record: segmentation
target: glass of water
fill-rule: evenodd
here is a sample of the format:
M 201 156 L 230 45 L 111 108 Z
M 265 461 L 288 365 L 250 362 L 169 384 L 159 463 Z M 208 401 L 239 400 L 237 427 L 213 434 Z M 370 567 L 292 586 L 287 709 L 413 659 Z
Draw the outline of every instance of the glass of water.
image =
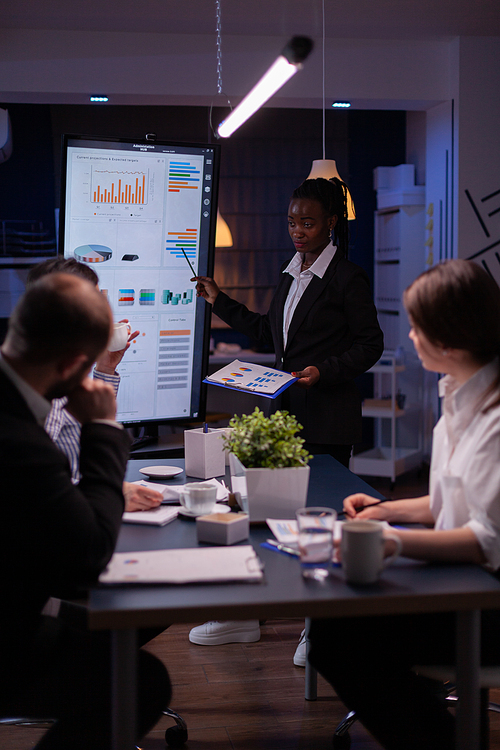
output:
M 325 579 L 329 574 L 332 565 L 333 545 L 333 534 L 337 512 L 329 508 L 317 507 L 308 507 L 296 511 L 299 540 L 299 549 L 302 572 L 303 577 L 321 581 Z

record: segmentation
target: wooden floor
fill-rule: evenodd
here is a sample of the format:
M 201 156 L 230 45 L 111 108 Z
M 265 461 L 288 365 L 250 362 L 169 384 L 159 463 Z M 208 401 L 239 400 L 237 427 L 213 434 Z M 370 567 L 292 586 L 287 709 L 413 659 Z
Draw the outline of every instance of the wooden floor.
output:
M 318 682 L 318 701 L 310 702 L 304 701 L 304 670 L 293 665 L 292 659 L 303 625 L 302 620 L 275 620 L 266 622 L 261 629 L 261 639 L 258 643 L 205 647 L 190 644 L 188 640 L 189 625 L 173 626 L 147 645 L 148 649 L 162 659 L 168 668 L 173 684 L 172 708 L 180 713 L 187 722 L 189 734 L 187 748 L 193 750 L 330 750 L 334 727 L 345 714 L 345 709 L 328 684 L 320 678 Z M 426 493 L 426 473 L 404 475 L 392 490 L 387 479 L 372 479 L 367 481 L 389 497 L 415 496 Z M 0 750 L 30 750 L 43 733 L 44 729 L 0 726 Z M 141 743 L 142 750 L 161 750 L 165 747 L 164 732 L 173 722 L 165 717 Z M 351 732 L 353 750 L 380 750 L 380 746 L 367 734 L 361 725 L 355 724 Z M 490 750 L 500 750 L 500 714 L 491 714 Z M 491 691 L 490 699 L 500 703 L 500 690 Z

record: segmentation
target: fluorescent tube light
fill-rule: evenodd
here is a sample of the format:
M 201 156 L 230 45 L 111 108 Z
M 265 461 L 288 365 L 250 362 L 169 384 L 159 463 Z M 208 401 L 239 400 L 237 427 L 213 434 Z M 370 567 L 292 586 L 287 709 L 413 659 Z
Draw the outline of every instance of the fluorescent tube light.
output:
M 295 73 L 303 67 L 302 63 L 309 54 L 313 46 L 312 40 L 306 37 L 293 37 L 273 64 L 256 85 L 240 103 L 218 127 L 218 136 L 226 138 L 232 134 L 285 84 Z
M 92 96 L 91 94 L 90 98 L 90 102 L 108 102 L 109 98 L 106 96 Z
M 334 108 L 347 108 L 351 107 L 351 103 L 347 101 L 334 101 L 331 106 Z

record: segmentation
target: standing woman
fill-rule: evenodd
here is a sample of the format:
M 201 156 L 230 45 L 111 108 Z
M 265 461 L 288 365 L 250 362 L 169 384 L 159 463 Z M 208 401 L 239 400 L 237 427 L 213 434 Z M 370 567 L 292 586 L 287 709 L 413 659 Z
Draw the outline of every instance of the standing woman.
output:
M 482 268 L 471 261 L 454 260 L 434 267 L 417 278 L 403 295 L 412 328 L 409 334 L 425 370 L 446 374 L 438 384 L 444 412 L 434 429 L 429 496 L 377 504 L 376 499 L 360 493 L 344 499 L 344 508 L 349 518 L 374 519 L 397 523 L 420 523 L 429 529 L 390 530 L 399 536 L 404 556 L 436 562 L 479 563 L 500 574 L 500 288 Z M 310 634 L 311 644 L 310 660 L 386 750 L 453 750 L 455 721 L 442 700 L 429 686 L 429 682 L 412 672 L 414 664 L 455 664 L 455 613 L 439 613 L 313 621 Z M 500 611 L 482 612 L 482 665 L 500 665 Z M 482 727 L 482 747 L 487 747 L 487 726 Z M 392 551 L 393 541 L 386 540 L 387 553 Z M 352 644 L 352 648 L 338 649 L 338 644 Z
M 213 311 L 233 328 L 264 344 L 273 346 L 276 358 L 275 368 L 298 375 L 299 380 L 282 394 L 276 406 L 292 413 L 303 427 L 301 435 L 306 441 L 304 447 L 314 454 L 328 453 L 348 467 L 353 443 L 361 440 L 361 398 L 353 379 L 366 371 L 380 358 L 383 350 L 383 338 L 372 299 L 367 275 L 361 268 L 348 261 L 347 187 L 336 178 L 330 181 L 320 178 L 305 181 L 293 192 L 288 210 L 288 228 L 297 254 L 284 266 L 267 315 L 255 313 L 223 293 L 211 278 L 197 277 L 197 293 L 213 305 Z M 189 640 L 200 645 L 218 645 L 231 642 L 248 642 L 260 640 L 259 620 L 208 622 L 191 629 Z M 295 666 L 305 666 L 306 644 L 304 630 L 293 659 Z
M 305 447 L 312 453 L 329 453 L 347 467 L 353 444 L 361 440 L 361 397 L 353 380 L 376 363 L 383 351 L 383 338 L 372 299 L 367 274 L 348 260 L 347 188 L 339 179 L 327 180 L 320 178 L 305 181 L 293 192 L 288 211 L 289 233 L 296 250 L 295 256 L 284 266 L 267 315 L 261 315 L 253 312 L 221 291 L 213 280 L 206 277 L 197 277 L 197 293 L 213 305 L 213 311 L 233 328 L 255 340 L 274 347 L 277 369 L 296 374 L 300 379 L 282 394 L 279 406 L 294 414 L 303 427 L 301 435 L 306 441 Z

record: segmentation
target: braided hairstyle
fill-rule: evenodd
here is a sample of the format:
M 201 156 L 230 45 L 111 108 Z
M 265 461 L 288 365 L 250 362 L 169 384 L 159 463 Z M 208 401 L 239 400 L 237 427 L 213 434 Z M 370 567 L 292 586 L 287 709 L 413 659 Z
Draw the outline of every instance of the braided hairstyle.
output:
M 332 240 L 342 257 L 347 257 L 348 253 L 349 237 L 347 200 L 348 188 L 339 178 L 333 178 L 329 180 L 322 178 L 306 179 L 298 188 L 293 191 L 291 199 L 302 199 L 313 200 L 320 203 L 327 217 L 337 215 L 337 222 L 334 228 Z

